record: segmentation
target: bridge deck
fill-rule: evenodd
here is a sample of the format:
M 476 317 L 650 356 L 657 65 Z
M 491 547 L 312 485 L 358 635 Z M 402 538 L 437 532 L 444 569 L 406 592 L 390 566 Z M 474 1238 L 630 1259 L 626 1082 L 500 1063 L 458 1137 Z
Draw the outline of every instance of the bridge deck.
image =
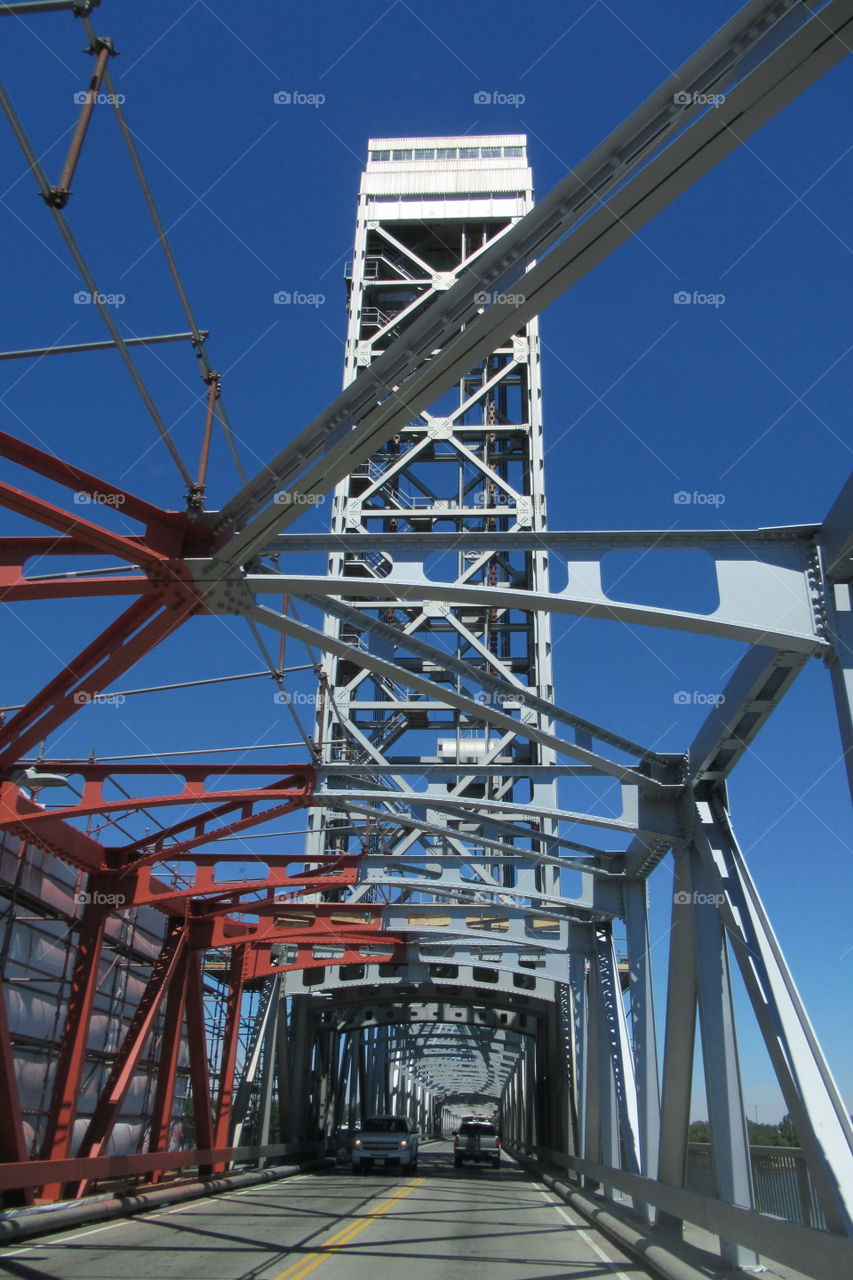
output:
M 453 1280 L 457 1277 L 501 1276 L 501 1280 L 559 1280 L 572 1275 L 640 1280 L 649 1275 L 532 1180 L 509 1158 L 498 1171 L 483 1167 L 453 1168 L 450 1143 L 430 1143 L 422 1152 L 417 1176 L 379 1170 L 369 1176 L 353 1177 L 348 1169 L 289 1179 L 224 1194 L 100 1226 L 83 1228 L 0 1250 L 0 1274 L 68 1280 L 200 1280 L 299 1280 L 315 1273 L 318 1280 L 375 1280 L 376 1276 L 409 1280 Z

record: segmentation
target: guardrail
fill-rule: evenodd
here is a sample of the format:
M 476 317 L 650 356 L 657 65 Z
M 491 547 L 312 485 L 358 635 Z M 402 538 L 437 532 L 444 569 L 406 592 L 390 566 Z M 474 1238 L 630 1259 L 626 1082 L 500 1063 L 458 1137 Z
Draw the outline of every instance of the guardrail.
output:
M 258 1164 L 280 1157 L 297 1156 L 307 1158 L 323 1154 L 323 1142 L 308 1144 L 279 1144 L 136 1154 L 5 1163 L 0 1164 L 0 1192 L 24 1190 L 48 1184 L 101 1181 L 149 1173 L 166 1172 L 195 1167 L 203 1177 L 235 1164 Z
M 800 1148 L 750 1145 L 755 1207 L 759 1212 L 782 1218 L 788 1221 L 827 1231 L 826 1220 L 810 1177 L 806 1161 Z M 715 1195 L 710 1143 L 689 1143 L 688 1148 L 687 1177 L 688 1189 L 707 1195 Z
M 507 1144 L 507 1150 L 566 1171 L 577 1188 L 581 1190 L 581 1179 L 621 1192 L 635 1200 L 652 1206 L 721 1238 L 732 1241 L 817 1280 L 836 1280 L 845 1275 L 853 1275 L 853 1241 L 848 1237 L 789 1222 L 757 1211 L 730 1204 L 713 1197 L 558 1152 L 519 1143 Z

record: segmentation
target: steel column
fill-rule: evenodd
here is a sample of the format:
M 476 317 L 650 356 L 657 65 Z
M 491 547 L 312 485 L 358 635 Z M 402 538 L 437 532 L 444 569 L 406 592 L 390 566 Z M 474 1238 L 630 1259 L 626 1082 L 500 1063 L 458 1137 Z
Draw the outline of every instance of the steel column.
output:
M 700 804 L 700 817 L 705 818 L 696 834 L 709 884 L 719 896 L 723 918 L 754 1011 L 830 1228 L 845 1234 L 853 1234 L 853 1130 L 844 1103 L 821 1050 L 759 896 L 736 841 L 719 796 L 708 807 Z
M 216 1116 L 214 1127 L 214 1147 L 224 1147 L 229 1145 L 231 1137 L 232 1104 L 235 1086 L 234 1079 L 239 1037 L 239 1031 L 243 997 L 246 950 L 245 946 L 235 946 L 232 951 L 229 973 L 227 1003 L 218 1080 Z M 214 1172 L 224 1171 L 226 1165 L 214 1165 Z
M 199 953 L 191 953 L 188 959 L 186 983 L 186 1001 L 185 1005 L 191 1091 L 192 1095 L 195 1133 L 194 1138 L 196 1147 L 201 1150 L 211 1150 L 214 1146 L 213 1121 L 211 1102 L 209 1064 L 205 1025 L 203 971 Z M 201 1176 L 212 1173 L 212 1166 L 204 1166 L 199 1169 Z
M 722 1200 L 748 1208 L 753 1208 L 751 1163 L 742 1092 L 726 940 L 714 891 L 713 881 L 695 845 L 691 844 L 688 853 L 693 899 L 691 904 L 697 960 L 697 990 L 705 1081 L 717 1193 Z M 734 1267 L 758 1265 L 757 1255 L 739 1244 L 720 1239 L 721 1254 L 726 1264 Z
M 658 1164 L 660 1109 L 657 1045 L 654 1011 L 647 901 L 648 887 L 645 882 L 633 880 L 624 885 L 625 915 L 630 984 L 630 1012 L 633 1037 L 633 1056 L 636 1085 L 640 1172 L 645 1176 L 655 1176 Z
M 4 990 L 0 983 L 0 1098 L 5 1099 L 5 1106 L 0 1115 L 0 1162 L 25 1162 L 28 1158 L 28 1151 L 25 1143 L 17 1082 L 14 1065 L 13 1049 L 9 1031 Z M 33 1188 L 23 1188 L 4 1193 L 4 1201 L 10 1207 L 32 1203 L 34 1196 Z
M 169 987 L 161 1038 L 157 1077 L 148 1150 L 152 1152 L 168 1150 L 176 1081 L 182 1041 L 182 1031 L 189 967 L 189 953 L 184 951 Z M 159 1182 L 159 1174 L 155 1172 L 152 1181 Z
M 64 1159 L 70 1156 L 80 1085 L 85 1058 L 93 999 L 98 986 L 100 960 L 107 917 L 104 908 L 90 902 L 85 905 L 78 927 L 78 939 L 65 1022 L 53 1086 L 52 1098 L 43 1147 L 43 1159 Z M 42 1189 L 42 1195 L 49 1199 L 58 1197 L 61 1191 L 60 1184 L 49 1184 Z
M 103 1153 L 128 1091 L 140 1056 L 151 1034 L 163 1000 L 180 965 L 187 939 L 185 923 L 172 920 L 162 947 L 120 1048 L 115 1057 L 107 1079 L 81 1143 L 78 1156 L 81 1160 L 90 1156 L 97 1157 Z M 85 1193 L 87 1181 L 84 1177 L 80 1183 L 69 1184 L 66 1194 L 77 1197 Z
M 680 1188 L 686 1186 L 687 1156 L 696 1027 L 697 977 L 689 857 L 684 851 L 675 857 L 669 949 L 666 1016 L 661 1100 L 660 1145 L 657 1176 L 661 1182 Z M 660 1210 L 656 1219 L 661 1226 L 682 1228 L 682 1221 Z
M 273 1095 L 276 1071 L 276 1050 L 278 1039 L 278 1024 L 281 1013 L 281 999 L 280 995 L 281 977 L 277 976 L 274 980 L 274 986 L 262 1042 L 263 1064 L 257 1112 L 257 1130 L 255 1136 L 256 1144 L 263 1145 L 271 1142 L 270 1127 Z M 266 1157 L 261 1156 L 257 1166 L 262 1169 L 266 1164 Z

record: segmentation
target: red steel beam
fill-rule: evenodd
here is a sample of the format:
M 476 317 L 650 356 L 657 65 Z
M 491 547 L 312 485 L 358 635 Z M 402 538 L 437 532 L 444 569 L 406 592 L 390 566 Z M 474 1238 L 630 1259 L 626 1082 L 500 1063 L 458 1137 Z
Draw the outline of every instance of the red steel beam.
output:
M 213 1147 L 213 1121 L 210 1091 L 210 1081 L 204 1010 L 204 994 L 201 955 L 197 953 L 189 953 L 186 983 L 186 1022 L 190 1077 L 195 1127 L 194 1145 L 208 1150 Z M 212 1174 L 212 1162 L 199 1170 L 203 1174 Z
M 232 950 L 229 977 L 229 990 L 223 1039 L 213 1147 L 227 1146 L 230 1136 L 231 1114 L 234 1091 L 234 1079 L 242 998 L 244 989 L 246 952 L 244 946 L 234 946 Z M 225 1164 L 216 1164 L 213 1171 L 220 1172 L 225 1169 Z
M 155 1020 L 184 954 L 186 939 L 186 928 L 180 921 L 172 921 L 143 993 L 120 1048 L 116 1055 L 109 1075 L 80 1146 L 79 1157 L 99 1156 L 107 1142 L 131 1083 L 140 1056 L 151 1034 Z
M 109 627 L 75 658 L 18 712 L 0 728 L 0 770 L 9 770 L 27 752 L 129 668 L 181 625 L 199 607 L 198 598 L 182 590 L 180 603 L 171 602 L 171 607 L 162 608 L 158 599 L 145 599 L 135 602 Z
M 46 554 L 44 540 L 24 539 L 16 551 L 12 540 L 3 539 L 0 561 L 0 593 L 19 598 L 54 598 L 61 595 L 124 594 L 131 589 L 144 596 L 126 610 L 0 729 L 0 771 L 10 769 L 21 755 L 45 737 L 196 612 L 207 608 L 182 557 L 207 553 L 212 545 L 212 535 L 201 519 L 194 522 L 184 513 L 168 512 L 5 433 L 0 433 L 0 455 L 46 478 L 121 511 L 123 515 L 146 524 L 144 538 L 126 536 L 106 530 L 76 512 L 72 514 L 54 504 L 6 484 L 0 484 L 0 504 L 62 532 L 53 549 L 56 553 L 110 555 L 145 569 L 147 581 L 133 579 L 102 584 L 93 578 L 74 586 L 55 578 L 43 584 L 28 582 L 22 571 L 30 553 Z
M 43 1147 L 44 1158 L 51 1160 L 67 1158 L 70 1153 L 80 1085 L 85 1058 L 93 998 L 98 985 L 99 968 L 107 914 L 101 907 L 90 903 L 85 906 L 78 928 L 78 941 L 66 1017 L 54 1081 L 51 1104 Z M 61 1185 L 49 1184 L 44 1187 L 43 1194 L 48 1198 L 57 1198 L 61 1191 Z
M 313 945 L 295 944 L 295 957 L 285 963 L 273 961 L 270 944 L 258 944 L 251 948 L 247 958 L 247 981 L 262 979 L 279 973 L 355 964 L 384 963 L 403 963 L 407 957 L 406 940 L 399 936 L 386 934 L 379 941 L 373 940 L 359 945 L 358 941 L 344 942 L 342 954 L 332 957 L 317 957 Z
M 214 897 L 217 908 L 236 909 L 252 909 L 241 902 L 242 896 L 272 889 L 290 889 L 304 893 L 331 891 L 353 885 L 357 882 L 357 855 L 345 855 L 333 864 L 314 867 L 300 873 L 291 874 L 285 869 L 269 868 L 266 875 L 256 880 L 243 878 L 226 881 L 215 880 L 215 866 L 196 867 L 192 882 L 184 888 L 174 889 L 155 877 L 147 866 L 134 873 L 134 883 L 130 905 L 174 905 L 187 899 L 200 903 L 203 899 L 206 905 Z M 123 877 L 117 877 L 114 885 L 121 885 Z
M 307 796 L 297 795 L 274 807 L 255 812 L 254 805 L 268 800 L 277 793 L 266 789 L 261 792 L 254 791 L 249 798 L 237 803 L 229 803 L 198 817 L 177 825 L 177 831 L 191 826 L 197 830 L 202 827 L 201 832 L 192 838 L 164 845 L 159 842 L 166 832 L 157 832 L 158 847 L 127 864 L 132 867 L 149 862 L 161 862 L 192 857 L 192 851 L 199 846 L 220 840 L 237 832 L 241 832 L 283 816 L 307 805 Z M 204 830 L 206 823 L 233 811 L 239 807 L 244 815 L 232 822 Z M 111 852 L 110 863 L 114 867 L 118 857 Z
M 167 935 L 120 1048 L 115 1057 L 109 1074 L 77 1153 L 79 1159 L 100 1156 L 107 1143 L 128 1091 L 141 1054 L 151 1034 L 158 1012 L 183 955 L 187 936 L 185 924 L 174 919 L 169 925 Z M 77 1198 L 86 1193 L 87 1179 L 77 1183 L 68 1183 L 63 1193 L 66 1198 Z
M 149 1152 L 160 1152 L 168 1150 L 175 1091 L 181 1047 L 181 1038 L 189 970 L 190 954 L 184 949 L 176 972 L 169 987 L 161 1039 L 151 1123 Z M 152 1181 L 159 1182 L 159 1170 Z
M 213 1161 L 255 1160 L 260 1156 L 275 1156 L 294 1153 L 294 1144 L 271 1144 L 258 1147 L 195 1148 L 183 1151 L 118 1155 L 85 1160 L 71 1159 L 56 1161 L 35 1160 L 22 1163 L 0 1163 L 0 1191 L 6 1196 L 10 1189 L 34 1188 L 43 1184 L 47 1178 L 60 1184 L 73 1180 L 113 1179 L 160 1171 L 173 1171 L 189 1167 L 198 1167 L 200 1175 L 204 1176 L 205 1168 L 209 1171 Z
M 69 600 L 155 594 L 156 588 L 149 579 L 143 576 L 104 575 L 90 577 L 65 578 L 60 576 L 30 581 L 20 576 L 7 584 L 0 582 L 0 598 L 5 603 L 25 602 L 43 600 Z
M 5 432 L 0 431 L 0 455 L 29 470 L 76 492 L 84 493 L 91 497 L 96 494 L 127 516 L 166 533 L 197 531 L 198 527 L 184 513 L 165 510 L 138 497 L 130 492 L 76 466 L 24 442 Z M 25 545 L 30 539 L 20 539 Z
M 168 562 L 169 557 L 145 544 L 105 529 L 84 517 L 80 512 L 70 513 L 52 503 L 24 492 L 5 483 L 0 483 L 0 505 L 57 530 L 87 544 L 91 554 L 112 555 L 122 560 L 145 567 Z
M 96 872 L 102 870 L 105 859 L 104 847 L 87 835 L 59 819 L 39 822 L 35 831 L 28 824 L 28 814 L 39 807 L 25 797 L 15 783 L 8 781 L 0 781 L 0 828 L 51 853 L 62 861 L 88 872 Z
M 311 769 L 283 770 L 280 765 L 276 769 L 279 780 L 264 787 L 253 786 L 232 791 L 209 791 L 202 782 L 185 779 L 184 789 L 165 794 L 137 798 L 121 796 L 113 800 L 103 799 L 101 780 L 87 779 L 84 784 L 82 797 L 74 803 L 45 810 L 38 805 L 26 816 L 27 825 L 35 830 L 41 822 L 99 815 L 127 813 L 136 809 L 207 804 L 214 802 L 225 802 L 157 832 L 158 847 L 164 839 L 188 829 L 194 829 L 229 812 L 280 797 L 286 797 L 286 803 L 254 816 L 251 821 L 257 823 L 304 806 L 312 791 Z M 185 846 L 177 843 L 163 846 L 128 865 L 135 866 L 136 862 L 174 860 Z M 113 869 L 119 869 L 118 855 L 130 855 L 151 844 L 151 837 L 125 845 L 109 847 L 109 852 L 114 856 Z M 219 827 L 202 838 L 208 841 L 230 831 L 232 827 Z M 184 768 L 177 766 L 169 772 L 180 776 Z M 208 774 L 216 772 L 215 766 L 204 766 Z M 43 760 L 38 770 L 47 770 Z
M 28 1152 L 24 1136 L 17 1081 L 14 1066 L 14 1056 L 8 1024 L 4 992 L 0 983 L 0 1096 L 3 1100 L 3 1106 L 0 1110 L 0 1161 L 27 1162 Z M 4 1200 L 11 1207 L 32 1203 L 33 1195 L 31 1188 L 14 1188 Z
M 43 569 L 41 562 L 57 556 L 68 557 L 93 556 L 92 544 L 70 535 L 51 535 L 14 538 L 0 538 L 0 599 L 6 603 L 30 599 L 46 599 L 154 593 L 154 584 L 140 573 L 132 575 L 95 575 L 90 578 L 81 575 L 73 578 L 43 573 L 36 579 L 26 578 L 24 568 L 31 559 Z M 128 546 L 145 546 L 145 538 L 124 535 Z M 140 560 L 140 555 L 133 555 L 132 564 Z

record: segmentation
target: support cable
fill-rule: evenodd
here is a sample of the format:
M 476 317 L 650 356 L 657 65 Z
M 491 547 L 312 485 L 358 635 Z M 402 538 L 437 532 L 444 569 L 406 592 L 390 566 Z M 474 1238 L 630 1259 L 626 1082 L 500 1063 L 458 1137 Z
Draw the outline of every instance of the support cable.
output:
M 75 353 L 84 351 L 111 350 L 117 345 L 111 341 L 97 341 L 93 342 L 62 345 L 55 345 L 50 347 L 0 352 L 0 360 L 24 358 L 42 358 L 49 355 Z M 145 337 L 125 338 L 125 346 L 151 346 L 164 343 L 188 340 L 194 336 L 190 333 L 179 333 Z M 201 331 L 205 337 L 209 336 L 209 330 Z
M 113 691 L 112 697 L 127 697 L 136 695 L 153 693 L 232 682 L 240 680 L 266 677 L 270 674 L 267 670 L 258 672 L 242 673 L 138 688 Z M 297 671 L 314 670 L 309 663 L 285 668 L 277 674 L 282 675 Z M 0 706 L 0 715 L 4 712 L 22 710 L 26 704 Z M 235 750 L 239 748 L 229 748 L 217 748 L 216 750 Z M 32 759 L 28 758 L 25 763 L 33 763 Z M 108 757 L 105 759 L 117 759 L 122 757 Z
M 52 191 L 22 125 L 2 84 L 0 84 L 0 102 L 36 180 L 41 194 L 48 204 L 69 250 L 107 328 L 160 435 L 189 491 L 194 482 L 159 413 L 126 345 L 124 338 L 104 303 L 98 300 L 101 294 L 78 245 L 60 209 L 51 204 Z
M 193 344 L 203 372 L 203 380 L 207 383 L 213 371 L 207 356 L 204 343 L 207 333 L 199 329 L 149 183 L 140 159 L 133 135 L 126 121 L 115 85 L 107 66 L 103 79 L 117 118 L 122 135 L 153 223 L 180 301 L 193 335 Z M 248 479 L 237 450 L 232 428 L 220 397 L 216 405 L 216 415 L 220 422 L 225 439 L 241 481 L 246 484 Z M 83 23 L 89 37 L 94 40 L 96 36 L 90 18 L 84 14 Z
M 283 685 L 283 672 L 277 670 L 270 655 L 267 647 L 257 625 L 252 619 L 248 619 L 249 627 L 273 678 L 280 692 L 283 696 L 283 700 L 312 760 L 316 760 L 317 752 L 315 745 L 305 729 Z

